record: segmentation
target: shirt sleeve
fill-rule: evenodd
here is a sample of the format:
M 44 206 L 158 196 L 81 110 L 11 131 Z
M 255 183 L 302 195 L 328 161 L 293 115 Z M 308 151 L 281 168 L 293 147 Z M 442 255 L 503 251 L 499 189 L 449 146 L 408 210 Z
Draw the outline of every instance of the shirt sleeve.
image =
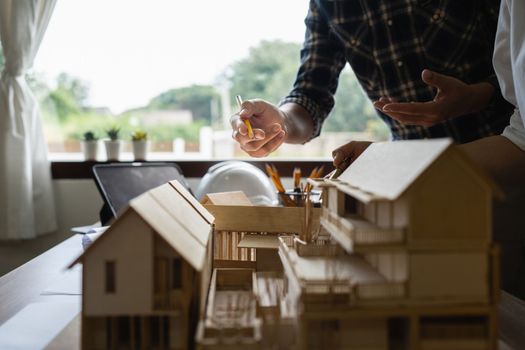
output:
M 507 138 L 522 150 L 525 151 L 525 129 L 522 118 L 517 109 L 516 111 L 512 116 L 510 120 L 510 124 L 503 130 L 502 136 Z
M 313 0 L 311 0 L 308 14 L 305 20 L 306 28 L 305 39 L 301 53 L 301 62 L 292 91 L 281 101 L 279 105 L 292 102 L 300 105 L 307 110 L 312 117 L 313 132 L 308 141 L 318 136 L 324 121 L 334 106 L 334 95 L 337 88 L 339 76 L 346 63 L 343 45 L 331 30 L 326 20 Z
M 487 30 L 487 33 L 496 33 L 498 26 L 498 22 L 500 10 L 500 1 L 490 0 L 485 0 L 480 2 L 480 6 L 482 6 L 485 19 L 485 26 Z M 493 101 L 497 98 L 501 98 L 501 91 L 497 76 L 495 73 L 482 80 L 482 82 L 486 82 L 490 84 L 495 88 L 495 92 L 493 96 Z M 494 42 L 494 37 L 490 34 L 488 34 L 487 40 Z M 506 0 L 502 0 L 503 2 Z
M 504 130 L 502 135 L 507 138 L 525 152 L 525 129 L 524 125 L 525 101 L 525 84 L 523 78 L 525 72 L 523 66 L 525 58 L 525 46 L 523 42 L 525 39 L 525 26 L 521 18 L 514 18 L 514 11 L 525 10 L 525 6 L 522 1 L 513 2 L 508 0 L 502 0 L 500 15 L 496 37 L 496 43 L 493 61 L 503 93 L 507 100 L 516 106 L 515 112 L 510 119 L 510 124 Z M 509 7 L 509 3 L 515 6 L 512 12 Z M 521 9 L 516 7 L 522 5 Z

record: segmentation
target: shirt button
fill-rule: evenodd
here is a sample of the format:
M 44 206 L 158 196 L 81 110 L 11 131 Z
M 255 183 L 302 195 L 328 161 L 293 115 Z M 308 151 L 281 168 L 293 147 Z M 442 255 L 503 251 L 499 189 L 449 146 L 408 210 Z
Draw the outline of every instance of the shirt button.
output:
M 403 66 L 403 62 L 401 61 L 397 61 L 397 66 L 399 67 Z
M 388 26 L 392 26 L 393 23 L 392 20 L 388 20 L 387 22 Z

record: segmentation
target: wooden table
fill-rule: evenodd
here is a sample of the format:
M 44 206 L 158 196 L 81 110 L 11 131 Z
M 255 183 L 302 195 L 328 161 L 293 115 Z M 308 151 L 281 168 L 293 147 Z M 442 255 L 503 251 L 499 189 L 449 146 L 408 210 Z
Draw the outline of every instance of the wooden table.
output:
M 81 236 L 77 235 L 67 239 L 59 244 L 0 278 L 0 325 L 5 322 L 29 304 L 49 300 L 50 296 L 42 296 L 41 293 L 58 280 L 65 271 L 66 267 L 82 252 Z M 80 348 L 79 335 L 80 329 L 79 325 L 80 317 L 78 317 L 65 329 L 64 329 L 50 345 L 47 349 L 69 349 L 74 350 Z
M 81 237 L 77 235 L 68 239 L 0 278 L 0 325 L 6 321 L 30 303 L 41 301 L 47 297 L 40 296 L 42 292 L 64 273 L 64 268 L 82 252 Z M 525 349 L 525 302 L 503 291 L 499 309 L 500 315 L 500 333 L 501 337 L 500 350 Z M 80 318 L 76 317 L 49 345 L 47 349 L 79 349 Z

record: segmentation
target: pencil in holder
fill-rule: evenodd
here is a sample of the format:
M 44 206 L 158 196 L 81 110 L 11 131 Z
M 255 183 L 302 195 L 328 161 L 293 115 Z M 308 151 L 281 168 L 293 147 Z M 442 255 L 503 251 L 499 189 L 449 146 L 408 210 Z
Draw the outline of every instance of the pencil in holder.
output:
M 288 190 L 283 193 L 277 192 L 280 205 L 287 207 L 303 207 L 305 204 L 306 197 L 309 193 L 299 191 L 292 190 Z M 321 196 L 319 191 L 309 191 L 310 199 L 314 207 L 321 207 L 320 200 Z

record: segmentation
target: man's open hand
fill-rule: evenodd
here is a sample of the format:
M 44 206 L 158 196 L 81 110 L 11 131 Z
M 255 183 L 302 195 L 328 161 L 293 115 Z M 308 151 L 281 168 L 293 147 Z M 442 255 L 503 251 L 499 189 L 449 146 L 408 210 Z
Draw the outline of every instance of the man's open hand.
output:
M 379 100 L 374 102 L 375 107 L 392 118 L 397 120 L 404 124 L 411 125 L 432 126 L 445 120 L 463 115 L 480 111 L 487 106 L 494 92 L 494 88 L 488 83 L 482 83 L 470 85 L 463 82 L 456 78 L 444 75 L 426 69 L 422 73 L 422 79 L 426 84 L 438 89 L 433 101 L 423 102 L 398 103 L 391 99 L 384 97 Z

